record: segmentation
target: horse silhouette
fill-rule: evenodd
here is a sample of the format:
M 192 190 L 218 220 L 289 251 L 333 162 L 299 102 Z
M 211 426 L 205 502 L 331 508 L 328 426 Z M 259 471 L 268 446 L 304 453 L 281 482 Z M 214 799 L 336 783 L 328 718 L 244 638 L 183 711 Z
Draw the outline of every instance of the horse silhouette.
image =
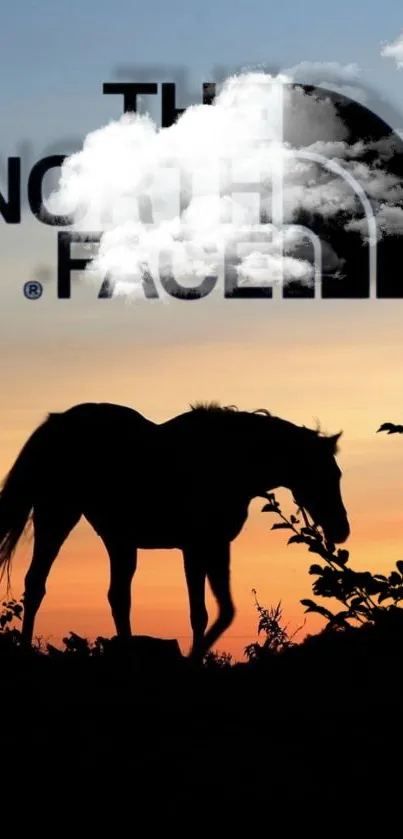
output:
M 25 579 L 22 637 L 28 644 L 32 640 L 35 618 L 46 591 L 46 580 L 60 548 L 81 517 L 85 517 L 103 541 L 110 559 L 110 580 L 108 598 L 118 637 L 131 637 L 131 584 L 136 568 L 137 548 L 179 548 L 183 553 L 193 639 L 190 656 L 199 661 L 233 621 L 235 611 L 230 588 L 230 545 L 244 526 L 251 500 L 282 485 L 292 491 L 296 503 L 307 510 L 331 543 L 343 543 L 349 535 L 349 523 L 340 490 L 341 472 L 335 460 L 340 433 L 330 437 L 271 415 L 267 410 L 249 412 L 213 404 L 190 406 L 190 410 L 158 425 L 129 407 L 105 403 L 80 404 L 60 413 L 51 413 L 26 442 L 0 489 L 0 557 L 1 579 L 6 571 L 9 586 L 13 552 L 27 525 L 32 521 L 34 532 L 33 557 Z M 208 618 L 205 602 L 206 578 L 218 603 L 218 616 L 206 633 Z

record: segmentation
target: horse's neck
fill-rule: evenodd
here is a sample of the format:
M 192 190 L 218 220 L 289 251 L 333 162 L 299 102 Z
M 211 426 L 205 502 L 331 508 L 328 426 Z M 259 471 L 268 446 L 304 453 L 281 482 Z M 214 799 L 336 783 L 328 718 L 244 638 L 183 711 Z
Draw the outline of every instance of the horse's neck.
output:
M 280 487 L 290 488 L 291 478 L 291 467 L 295 445 L 295 428 L 292 424 L 277 418 L 270 418 L 270 423 L 262 433 L 257 434 L 252 442 L 254 454 L 254 466 L 256 478 L 257 495 L 261 495 L 262 485 L 265 492 L 274 490 Z
M 164 434 L 183 445 L 186 438 L 192 441 L 192 447 L 198 447 L 200 452 L 212 451 L 220 460 L 237 462 L 242 470 L 250 471 L 249 467 L 259 469 L 259 463 L 272 465 L 277 474 L 282 465 L 288 462 L 290 449 L 295 447 L 295 426 L 281 419 L 250 415 L 193 412 L 189 411 L 173 418 L 159 425 Z

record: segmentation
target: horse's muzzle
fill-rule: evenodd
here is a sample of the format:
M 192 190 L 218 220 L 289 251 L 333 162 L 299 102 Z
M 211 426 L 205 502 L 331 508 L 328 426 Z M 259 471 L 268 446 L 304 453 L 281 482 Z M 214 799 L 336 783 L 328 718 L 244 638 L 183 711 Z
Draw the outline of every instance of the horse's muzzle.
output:
M 350 534 L 350 526 L 348 520 L 344 520 L 346 521 L 336 526 L 333 524 L 329 527 L 323 527 L 324 532 L 327 540 L 334 544 L 341 544 L 345 542 L 348 538 Z

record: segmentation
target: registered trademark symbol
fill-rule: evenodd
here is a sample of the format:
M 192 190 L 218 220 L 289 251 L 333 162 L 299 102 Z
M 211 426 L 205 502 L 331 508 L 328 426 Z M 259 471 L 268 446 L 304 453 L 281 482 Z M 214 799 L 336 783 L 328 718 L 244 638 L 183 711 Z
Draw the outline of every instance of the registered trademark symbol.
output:
M 43 292 L 43 288 L 42 284 L 38 281 L 29 281 L 24 284 L 23 291 L 26 298 L 31 300 L 35 300 L 41 297 Z

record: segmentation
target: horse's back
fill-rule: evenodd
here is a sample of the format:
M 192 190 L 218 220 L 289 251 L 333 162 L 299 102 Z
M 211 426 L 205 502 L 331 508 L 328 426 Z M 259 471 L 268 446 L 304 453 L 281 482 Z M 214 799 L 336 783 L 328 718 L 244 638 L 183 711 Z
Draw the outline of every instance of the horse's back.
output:
M 209 417 L 197 416 L 189 412 L 157 425 L 129 407 L 107 403 L 82 403 L 59 415 L 63 435 L 57 434 L 58 450 L 51 466 L 51 475 L 62 478 L 65 494 L 71 495 L 99 534 L 107 521 L 135 530 L 138 547 L 176 547 L 204 534 L 225 531 L 233 538 L 242 523 L 245 513 L 245 500 L 237 485 L 236 474 L 230 466 L 233 456 L 227 457 L 225 441 L 221 433 L 217 434 Z M 48 486 L 56 486 L 56 481 L 50 480 Z
M 127 472 L 143 463 L 147 463 L 154 448 L 153 442 L 158 426 L 138 412 L 128 407 L 111 403 L 83 403 L 73 407 L 62 413 L 50 415 L 50 420 L 54 419 L 54 432 L 52 436 L 51 469 L 55 471 L 60 468 L 76 477 L 79 473 L 83 481 L 96 483 L 102 475 L 104 480 L 115 483 L 120 480 L 124 481 Z
M 120 427 L 128 425 L 132 426 L 136 425 L 140 427 L 156 427 L 156 424 L 131 407 L 112 403 L 97 403 L 83 403 L 76 405 L 65 411 L 62 415 L 66 420 L 85 425 L 89 423 L 93 423 L 97 425 L 114 425 Z

